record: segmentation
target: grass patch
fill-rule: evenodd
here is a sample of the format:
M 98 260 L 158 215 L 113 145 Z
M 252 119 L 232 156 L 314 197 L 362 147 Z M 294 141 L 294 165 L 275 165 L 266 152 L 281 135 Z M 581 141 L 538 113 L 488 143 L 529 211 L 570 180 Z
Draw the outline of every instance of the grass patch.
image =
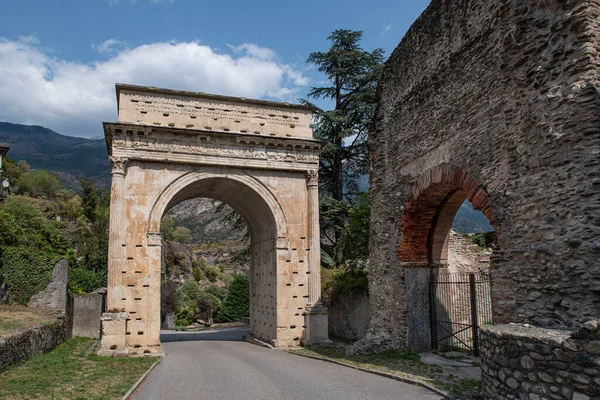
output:
M 73 338 L 49 353 L 33 357 L 18 366 L 9 368 L 0 374 L 0 399 L 90 399 L 120 399 L 152 364 L 157 360 L 153 357 L 134 358 L 100 357 L 92 354 L 85 359 L 85 353 L 91 346 L 94 340 L 85 338 Z
M 457 398 L 468 400 L 482 399 L 480 380 L 462 379 L 444 374 L 442 368 L 436 365 L 429 365 L 421 362 L 419 354 L 392 350 L 380 353 L 365 355 L 356 355 L 352 356 L 346 355 L 346 347 L 340 345 L 335 347 L 320 347 L 308 349 L 304 348 L 289 350 L 290 352 L 331 359 L 365 369 L 383 372 L 429 384 L 447 392 Z
M 0 305 L 0 338 L 11 336 L 21 331 L 28 329 L 50 324 L 57 321 L 56 314 L 52 312 L 30 309 L 24 306 L 9 305 Z

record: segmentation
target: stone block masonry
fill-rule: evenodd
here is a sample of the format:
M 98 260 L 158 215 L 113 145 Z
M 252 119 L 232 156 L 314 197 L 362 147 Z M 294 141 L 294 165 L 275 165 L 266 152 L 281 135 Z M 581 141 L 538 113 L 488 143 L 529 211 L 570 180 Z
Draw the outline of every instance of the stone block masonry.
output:
M 600 394 L 600 336 L 597 319 L 588 322 L 578 331 L 557 330 L 537 328 L 526 325 L 512 324 L 481 328 L 481 336 L 482 387 L 486 399 L 531 399 L 582 400 L 597 399 Z

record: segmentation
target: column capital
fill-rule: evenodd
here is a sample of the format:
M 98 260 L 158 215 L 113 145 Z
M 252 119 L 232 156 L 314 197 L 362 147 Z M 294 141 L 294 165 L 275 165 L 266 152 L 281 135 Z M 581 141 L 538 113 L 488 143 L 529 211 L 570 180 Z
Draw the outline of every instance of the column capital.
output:
M 127 171 L 127 167 L 128 159 L 126 158 L 109 156 L 109 160 L 111 164 L 111 174 L 125 176 Z
M 307 170 L 306 173 L 307 187 L 318 187 L 318 170 Z

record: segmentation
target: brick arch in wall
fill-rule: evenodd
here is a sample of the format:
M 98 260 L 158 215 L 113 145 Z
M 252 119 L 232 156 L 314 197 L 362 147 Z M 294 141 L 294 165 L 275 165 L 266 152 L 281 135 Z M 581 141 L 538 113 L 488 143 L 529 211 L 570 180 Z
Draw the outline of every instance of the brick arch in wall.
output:
M 457 212 L 464 200 L 468 199 L 476 210 L 481 211 L 495 228 L 492 210 L 488 203 L 488 197 L 484 188 L 464 170 L 450 164 L 444 163 L 429 169 L 417 177 L 411 189 L 410 199 L 404 204 L 404 213 L 398 222 L 398 226 L 400 233 L 400 239 L 397 251 L 397 257 L 403 267 L 443 267 L 447 262 L 448 235 Z

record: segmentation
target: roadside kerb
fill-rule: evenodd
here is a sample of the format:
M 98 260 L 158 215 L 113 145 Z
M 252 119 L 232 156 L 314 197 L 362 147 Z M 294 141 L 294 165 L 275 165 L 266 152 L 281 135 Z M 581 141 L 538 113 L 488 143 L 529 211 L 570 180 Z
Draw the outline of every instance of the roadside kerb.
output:
M 295 352 L 284 349 L 280 349 L 286 352 L 292 354 L 304 357 L 327 362 L 351 368 L 365 372 L 377 375 L 399 381 L 406 383 L 420 386 L 442 396 L 446 399 L 451 400 L 456 400 L 450 394 L 421 381 L 416 380 L 408 378 L 398 376 L 385 372 L 366 369 L 342 362 L 326 358 L 319 357 Z
M 143 382 L 150 373 L 161 360 L 162 360 L 163 356 L 161 356 L 156 362 L 152 364 L 149 368 L 138 380 L 130 389 L 121 399 L 122 400 L 127 400 Z

